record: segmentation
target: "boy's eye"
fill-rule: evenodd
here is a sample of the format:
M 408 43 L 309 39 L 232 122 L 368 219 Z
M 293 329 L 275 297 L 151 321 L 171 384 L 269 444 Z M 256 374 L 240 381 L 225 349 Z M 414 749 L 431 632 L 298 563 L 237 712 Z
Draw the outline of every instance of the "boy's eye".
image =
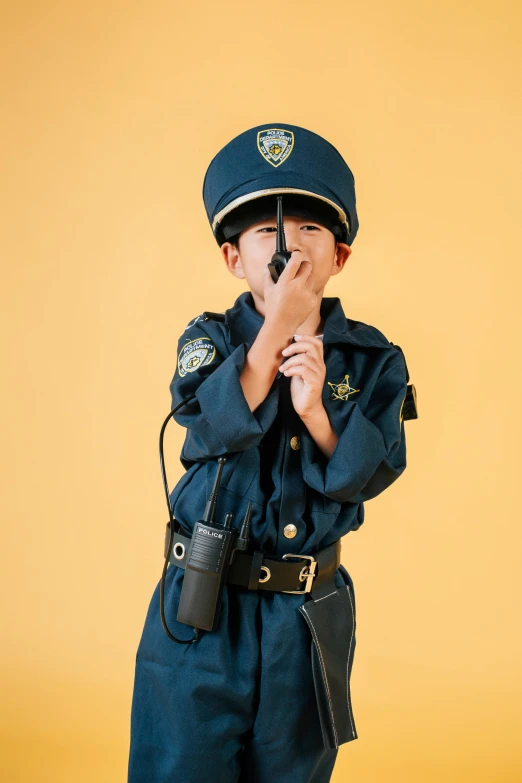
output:
M 276 227 L 264 227 L 260 229 L 259 228 L 259 232 L 274 232 L 278 231 Z M 301 230 L 306 229 L 319 230 L 319 227 L 314 225 L 306 225 L 301 227 Z

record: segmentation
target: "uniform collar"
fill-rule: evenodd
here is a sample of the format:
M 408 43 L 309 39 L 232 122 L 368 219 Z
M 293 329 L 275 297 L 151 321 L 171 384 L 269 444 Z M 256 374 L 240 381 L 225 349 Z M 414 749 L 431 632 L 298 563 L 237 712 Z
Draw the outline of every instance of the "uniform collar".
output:
M 320 309 L 321 317 L 324 321 L 323 338 L 323 344 L 346 343 L 362 347 L 391 347 L 391 344 L 379 330 L 362 322 L 350 319 L 345 316 L 340 299 L 336 297 L 323 297 Z M 254 300 L 250 291 L 246 291 L 239 296 L 232 307 L 225 311 L 226 320 L 229 330 L 231 343 L 236 347 L 244 342 L 252 346 L 264 321 L 264 317 L 256 310 Z

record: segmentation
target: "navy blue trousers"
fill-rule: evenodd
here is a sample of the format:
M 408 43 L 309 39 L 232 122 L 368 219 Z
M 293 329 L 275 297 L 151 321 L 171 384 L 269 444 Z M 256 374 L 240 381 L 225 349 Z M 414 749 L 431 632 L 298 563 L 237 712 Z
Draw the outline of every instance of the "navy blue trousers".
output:
M 137 653 L 132 704 L 128 783 L 277 783 L 326 783 L 330 780 L 338 749 L 324 750 L 312 674 L 310 630 L 298 609 L 305 596 L 264 591 L 251 591 L 239 586 L 225 584 L 219 625 L 213 632 L 201 631 L 199 641 L 191 645 L 180 645 L 168 638 L 160 622 L 158 581 L 150 603 Z M 184 570 L 170 564 L 167 571 L 165 585 L 165 616 L 171 633 L 178 638 L 191 639 L 194 632 L 189 626 L 177 622 L 176 617 Z M 339 570 L 335 577 L 338 588 L 345 583 Z

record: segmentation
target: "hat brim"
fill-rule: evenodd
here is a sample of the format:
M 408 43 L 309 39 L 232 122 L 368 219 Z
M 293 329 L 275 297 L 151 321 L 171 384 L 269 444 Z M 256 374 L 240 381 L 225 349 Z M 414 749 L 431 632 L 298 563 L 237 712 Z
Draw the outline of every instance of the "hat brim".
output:
M 346 242 L 346 232 L 345 225 L 341 221 L 338 208 L 313 195 L 305 195 L 284 189 L 283 208 L 283 215 L 308 219 L 323 225 L 328 229 L 342 242 Z M 261 196 L 244 201 L 226 214 L 217 228 L 216 237 L 220 245 L 256 223 L 271 218 L 275 218 L 277 211 L 277 194 L 272 193 Z
M 352 233 L 352 226 L 351 217 L 343 207 L 341 202 L 334 192 L 323 183 L 307 175 L 293 171 L 283 172 L 274 171 L 247 182 L 243 182 L 230 190 L 220 201 L 216 206 L 211 225 L 213 233 L 216 234 L 216 230 L 227 214 L 244 203 L 270 195 L 283 194 L 292 194 L 312 197 L 328 204 L 337 211 L 340 220 L 346 227 L 346 237 Z

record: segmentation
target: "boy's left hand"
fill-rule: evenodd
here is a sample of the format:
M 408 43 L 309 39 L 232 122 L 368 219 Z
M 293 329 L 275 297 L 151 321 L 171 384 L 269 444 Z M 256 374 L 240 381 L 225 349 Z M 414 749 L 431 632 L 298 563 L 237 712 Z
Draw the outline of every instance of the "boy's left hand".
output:
M 291 356 L 279 367 L 279 371 L 283 372 L 286 377 L 291 377 L 290 390 L 294 408 L 300 417 L 307 417 L 323 407 L 322 398 L 322 392 L 326 375 L 326 368 L 323 356 L 323 343 L 320 338 L 309 335 L 295 335 L 296 342 L 292 343 L 283 350 L 283 357 Z

